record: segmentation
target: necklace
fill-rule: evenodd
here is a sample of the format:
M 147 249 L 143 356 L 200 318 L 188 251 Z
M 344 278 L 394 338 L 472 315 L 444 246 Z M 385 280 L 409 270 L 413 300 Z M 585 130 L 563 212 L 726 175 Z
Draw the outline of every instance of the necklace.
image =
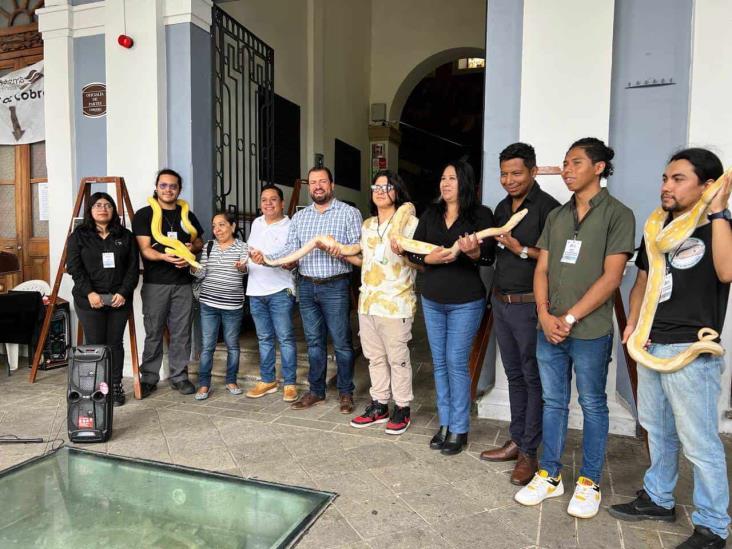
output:
M 376 231 L 379 238 L 379 241 L 382 242 L 385 235 L 396 212 L 394 212 L 389 219 L 384 229 L 383 234 L 379 232 L 378 214 L 377 217 L 377 226 Z
M 179 223 L 178 222 L 177 208 L 173 212 L 173 221 L 172 223 L 166 214 L 166 210 L 162 211 L 163 215 L 164 216 L 162 216 L 166 223 L 168 227 L 169 232 L 177 232 L 175 229 L 175 224 Z

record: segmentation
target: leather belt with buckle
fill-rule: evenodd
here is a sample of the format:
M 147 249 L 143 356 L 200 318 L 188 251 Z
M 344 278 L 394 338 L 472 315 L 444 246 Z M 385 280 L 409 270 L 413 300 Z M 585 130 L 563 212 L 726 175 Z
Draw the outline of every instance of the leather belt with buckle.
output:
M 535 297 L 533 293 L 515 294 L 503 294 L 498 291 L 494 289 L 493 294 L 501 301 L 505 303 L 512 304 L 516 304 L 535 303 Z
M 336 281 L 338 280 L 350 278 L 351 274 L 349 273 L 344 273 L 330 277 L 324 278 L 307 277 L 309 276 L 301 275 L 303 279 L 317 285 L 321 285 Z

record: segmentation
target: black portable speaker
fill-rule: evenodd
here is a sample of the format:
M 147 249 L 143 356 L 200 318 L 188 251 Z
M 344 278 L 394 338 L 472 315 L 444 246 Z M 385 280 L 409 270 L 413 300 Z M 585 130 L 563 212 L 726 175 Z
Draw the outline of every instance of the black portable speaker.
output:
M 74 442 L 105 442 L 112 436 L 113 410 L 111 384 L 111 356 L 109 348 L 103 345 L 84 345 L 73 349 L 68 370 L 67 417 L 69 439 Z

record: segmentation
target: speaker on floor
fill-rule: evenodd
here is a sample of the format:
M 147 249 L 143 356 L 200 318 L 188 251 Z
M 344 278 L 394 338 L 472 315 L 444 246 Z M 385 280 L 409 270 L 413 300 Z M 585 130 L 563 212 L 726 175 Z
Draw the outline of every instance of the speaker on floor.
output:
M 83 345 L 73 349 L 68 369 L 67 418 L 69 439 L 74 442 L 105 442 L 112 436 L 113 410 L 111 384 L 111 350 L 105 345 Z

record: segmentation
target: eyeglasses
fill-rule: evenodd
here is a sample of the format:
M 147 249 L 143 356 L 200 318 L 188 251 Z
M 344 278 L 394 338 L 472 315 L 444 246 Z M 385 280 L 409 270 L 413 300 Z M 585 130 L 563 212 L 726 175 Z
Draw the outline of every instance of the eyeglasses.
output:
M 394 186 L 391 184 L 387 184 L 385 185 L 371 185 L 370 188 L 372 192 L 376 192 L 387 193 L 394 189 Z
M 113 205 L 109 203 L 105 202 L 104 203 L 98 202 L 92 206 L 92 209 L 99 210 L 111 210 L 113 209 Z
M 158 183 L 158 187 L 162 190 L 168 190 L 175 191 L 179 189 L 179 185 L 177 184 L 169 183 L 161 182 L 163 183 Z

